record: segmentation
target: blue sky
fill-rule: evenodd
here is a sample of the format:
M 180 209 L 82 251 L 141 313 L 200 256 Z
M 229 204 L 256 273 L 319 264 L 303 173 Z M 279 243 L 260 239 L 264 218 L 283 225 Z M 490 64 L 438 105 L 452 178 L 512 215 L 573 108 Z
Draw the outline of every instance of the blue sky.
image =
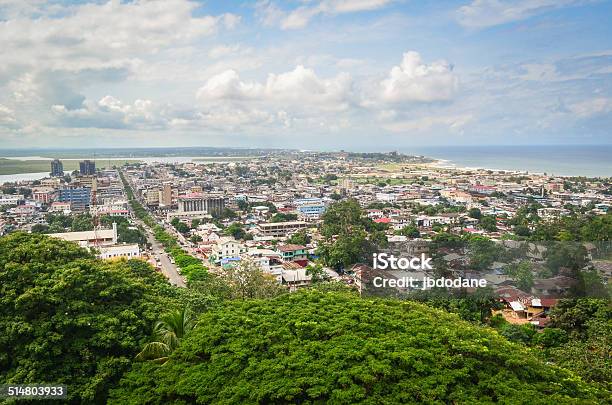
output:
M 0 0 L 0 46 L 4 53 L 0 67 L 0 147 L 251 146 L 317 149 L 373 149 L 436 145 L 529 144 L 612 144 L 612 1 L 567 0 L 489 0 L 433 1 L 386 0 L 220 1 L 191 2 L 186 0 L 89 2 Z

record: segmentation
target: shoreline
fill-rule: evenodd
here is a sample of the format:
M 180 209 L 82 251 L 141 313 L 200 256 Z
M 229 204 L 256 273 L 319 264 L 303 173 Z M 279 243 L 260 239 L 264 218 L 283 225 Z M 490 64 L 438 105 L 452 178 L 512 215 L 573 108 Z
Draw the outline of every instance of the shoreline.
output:
M 563 174 L 559 174 L 540 171 L 533 171 L 525 169 L 508 169 L 484 167 L 461 166 L 448 159 L 431 158 L 435 161 L 424 165 L 434 168 L 459 171 L 482 171 L 505 172 L 506 174 L 547 176 L 554 177 L 568 178 L 577 177 L 581 177 L 599 179 L 607 179 L 612 178 L 612 176 L 600 175 L 586 175 L 582 174 L 578 175 Z
M 460 172 L 474 171 L 481 172 L 487 171 L 500 172 L 510 175 L 530 175 L 558 177 L 565 178 L 580 177 L 600 179 L 612 178 L 612 176 L 600 175 L 570 174 L 557 174 L 553 172 L 522 169 L 509 169 L 478 166 L 465 166 L 455 162 L 451 159 L 424 156 L 433 161 L 424 163 L 404 163 L 403 165 L 414 167 L 423 167 L 438 170 L 450 170 Z M 102 168 L 108 162 L 151 163 L 193 163 L 197 164 L 216 163 L 226 163 L 243 161 L 260 158 L 256 156 L 159 156 L 157 157 L 135 157 L 131 158 L 115 157 L 101 157 L 94 160 L 100 162 Z M 9 178 L 15 176 L 17 181 L 21 180 L 20 177 L 28 177 L 36 175 L 42 175 L 41 164 L 50 162 L 54 159 L 50 157 L 32 156 L 0 156 L 0 183 L 13 181 Z M 2 170 L 1 161 L 8 161 L 15 162 L 17 166 L 21 163 L 21 167 L 13 167 Z M 68 158 L 60 158 L 60 160 L 72 163 L 89 158 L 85 157 L 72 157 Z M 27 168 L 30 161 L 33 167 Z

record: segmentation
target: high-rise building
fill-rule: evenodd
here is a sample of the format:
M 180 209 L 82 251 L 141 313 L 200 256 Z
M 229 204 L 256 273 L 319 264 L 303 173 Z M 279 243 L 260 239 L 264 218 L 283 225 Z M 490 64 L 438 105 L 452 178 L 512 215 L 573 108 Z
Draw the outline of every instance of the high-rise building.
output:
M 155 205 L 155 206 L 159 205 L 159 190 L 155 189 L 149 189 L 145 191 L 145 199 L 146 205 L 151 206 Z
M 94 161 L 86 160 L 85 160 L 79 163 L 79 165 L 80 170 L 79 170 L 81 175 L 95 175 L 96 170 L 95 163 Z
M 53 177 L 60 177 L 64 175 L 63 169 L 63 165 L 61 161 L 57 159 L 54 159 L 51 163 L 51 170 L 50 175 Z
M 221 214 L 225 207 L 227 198 L 220 196 L 213 196 L 191 195 L 179 197 L 178 205 L 178 212 L 199 212 L 206 211 L 208 214 L 215 215 Z
M 91 188 L 83 187 L 79 187 L 77 188 L 64 188 L 59 190 L 58 201 L 63 202 L 70 202 L 74 211 L 85 211 L 90 205 L 92 196 L 91 192 Z
M 160 191 L 160 196 L 159 200 L 160 204 L 164 206 L 168 206 L 168 207 L 172 205 L 172 187 L 170 183 L 165 183 Z

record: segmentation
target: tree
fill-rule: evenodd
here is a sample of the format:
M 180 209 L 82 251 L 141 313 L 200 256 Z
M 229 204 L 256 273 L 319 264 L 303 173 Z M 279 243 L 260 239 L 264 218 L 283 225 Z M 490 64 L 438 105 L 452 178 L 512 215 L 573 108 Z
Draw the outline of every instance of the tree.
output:
M 324 263 L 333 268 L 340 270 L 358 262 L 368 260 L 374 251 L 374 246 L 368 241 L 366 232 L 362 230 L 357 230 L 350 234 L 343 234 L 337 237 L 332 243 L 320 244 L 318 251 Z
M 203 238 L 199 235 L 195 234 L 190 237 L 190 241 L 195 244 L 196 243 L 203 241 Z
M 224 233 L 231 236 L 236 239 L 244 239 L 246 233 L 241 223 L 236 222 L 234 223 L 233 223 L 224 230 Z
M 568 342 L 548 351 L 548 355 L 551 360 L 563 367 L 573 370 L 587 380 L 602 383 L 604 387 L 612 380 L 612 369 L 610 360 L 612 356 L 612 322 L 612 305 L 609 299 L 586 298 L 562 299 L 551 313 L 550 327 L 562 329 L 569 337 Z
M 151 360 L 161 364 L 165 363 L 172 352 L 180 345 L 180 341 L 195 327 L 195 323 L 190 313 L 184 308 L 164 315 L 155 324 L 152 335 L 153 340 L 144 345 L 143 349 L 136 355 L 135 359 L 140 361 Z
M 470 265 L 477 270 L 485 270 L 499 258 L 503 248 L 486 237 L 478 236 L 468 239 L 468 245 L 470 261 Z
M 372 253 L 380 247 L 385 247 L 388 242 L 384 230 L 387 226 L 383 224 L 376 224 L 370 219 L 364 216 L 359 204 L 354 198 L 332 204 L 322 216 L 323 222 L 320 233 L 324 236 L 325 241 L 319 244 L 318 253 L 326 265 L 340 270 L 360 261 L 368 261 Z
M 313 284 L 322 282 L 328 280 L 329 278 L 328 274 L 325 271 L 320 263 L 313 264 L 306 266 L 306 275 L 311 276 L 311 281 Z
M 511 277 L 516 281 L 516 286 L 520 289 L 526 292 L 530 292 L 534 282 L 533 275 L 533 264 L 529 261 L 523 261 L 519 263 L 513 263 L 505 267 L 505 273 Z
M 211 274 L 205 279 L 198 280 L 191 285 L 192 288 L 205 294 L 215 296 L 224 300 L 239 300 L 259 298 L 268 298 L 276 296 L 285 292 L 285 288 L 279 285 L 275 277 L 262 271 L 260 267 L 250 260 L 242 260 L 238 265 L 225 268 L 223 272 L 215 275 Z
M 558 242 L 556 243 L 552 243 L 547 246 L 546 259 L 546 267 L 550 269 L 554 275 L 558 274 L 561 268 L 566 268 L 570 270 L 575 274 L 581 269 L 585 267 L 587 263 L 587 253 L 586 249 L 582 244 Z
M 520 325 L 507 323 L 501 327 L 501 334 L 510 340 L 516 342 L 528 345 L 531 344 L 532 340 L 536 333 L 535 327 L 530 324 L 524 324 Z
M 177 231 L 184 235 L 188 233 L 189 233 L 190 229 L 188 225 L 182 222 L 179 222 L 175 227 Z
M 420 233 L 417 227 L 413 225 L 407 225 L 400 230 L 396 232 L 397 234 L 405 236 L 411 238 L 418 238 L 420 237 Z
M 222 210 L 220 217 L 222 219 L 234 219 L 238 216 L 236 212 L 226 207 Z
M 108 262 L 96 259 L 87 251 L 77 245 L 44 235 L 16 233 L 0 238 L 0 377 L 1 382 L 13 384 L 31 384 L 43 382 L 68 385 L 68 403 L 104 403 L 108 390 L 130 366 L 133 359 L 150 333 L 159 313 L 179 305 L 182 292 L 172 288 L 148 263 L 137 260 Z
M 514 231 L 516 235 L 524 237 L 529 237 L 531 234 L 531 232 L 528 226 L 524 225 L 517 225 L 514 227 Z
M 93 218 L 88 214 L 80 214 L 72 218 L 72 222 L 70 227 L 72 232 L 85 231 L 93 230 L 94 226 L 93 225 Z
M 584 382 L 566 370 L 547 364 L 534 353 L 520 348 L 489 328 L 476 327 L 454 315 L 413 302 L 375 298 L 363 299 L 351 293 L 319 291 L 314 287 L 268 300 L 250 300 L 229 302 L 202 315 L 199 324 L 182 342 L 179 350 L 174 351 L 164 365 L 147 362 L 136 364 L 112 393 L 109 404 L 170 403 L 179 400 L 185 403 L 433 403 L 520 403 L 530 398 L 537 398 L 542 402 L 595 402 L 606 398 L 606 391 Z
M 270 222 L 284 222 L 293 221 L 297 220 L 297 214 L 276 213 L 276 214 L 272 216 Z
M 478 208 L 474 208 L 476 207 L 472 208 L 468 211 L 468 216 L 475 219 L 480 219 L 482 216 L 481 210 Z
M 243 200 L 238 200 L 237 203 L 238 209 L 241 211 L 248 211 L 249 207 L 249 203 L 247 201 Z
M 551 327 L 559 328 L 564 330 L 572 336 L 582 338 L 586 336 L 588 328 L 588 321 L 592 319 L 612 319 L 612 307 L 609 301 L 605 299 L 595 298 L 575 298 L 571 299 L 564 299 L 560 301 L 551 312 L 551 319 L 550 323 Z
M 346 234 L 350 233 L 354 228 L 359 229 L 363 229 L 365 226 L 365 221 L 362 215 L 362 211 L 356 199 L 350 199 L 345 201 L 341 201 L 333 204 L 326 210 L 322 217 L 323 223 L 321 230 L 322 235 L 328 238 L 330 238 L 335 235 Z
M 479 225 L 482 229 L 487 231 L 489 232 L 493 232 L 497 231 L 496 218 L 493 216 L 483 216 L 479 221 Z
M 547 327 L 540 333 L 536 334 L 533 338 L 533 343 L 538 346 L 545 348 L 557 347 L 567 342 L 568 338 L 567 332 L 561 329 L 557 328 Z
M 311 237 L 306 231 L 302 230 L 293 234 L 287 239 L 287 243 L 291 244 L 304 245 L 304 246 L 310 243 L 311 241 Z
M 36 224 L 32 226 L 31 231 L 33 233 L 41 233 L 41 234 L 50 232 L 49 231 L 49 226 L 44 224 Z

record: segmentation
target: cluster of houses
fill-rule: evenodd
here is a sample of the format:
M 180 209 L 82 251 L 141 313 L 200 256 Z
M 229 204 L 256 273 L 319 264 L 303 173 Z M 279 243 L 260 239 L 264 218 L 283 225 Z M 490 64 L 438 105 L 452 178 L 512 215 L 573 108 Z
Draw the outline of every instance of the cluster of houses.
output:
M 544 221 L 566 216 L 572 207 L 583 208 L 596 215 L 604 215 L 612 204 L 607 183 L 601 179 L 585 179 L 578 184 L 565 178 L 541 174 L 483 170 L 449 169 L 429 164 L 397 165 L 386 165 L 384 161 L 352 158 L 346 153 L 293 152 L 280 156 L 270 155 L 240 161 L 209 163 L 153 163 L 132 165 L 121 169 L 136 197 L 166 229 L 174 233 L 187 250 L 212 266 L 228 266 L 246 258 L 256 261 L 266 271 L 291 286 L 307 285 L 310 277 L 305 270 L 315 256 L 319 239 L 318 228 L 329 205 L 340 199 L 354 198 L 374 222 L 386 225 L 389 243 L 406 243 L 416 238 L 426 240 L 441 230 L 481 234 L 496 240 L 515 230 L 508 222 L 524 204 L 538 202 L 537 215 Z M 73 215 L 86 212 L 97 218 L 105 215 L 131 217 L 126 194 L 118 170 L 97 170 L 75 174 L 69 181 L 61 175 L 4 186 L 0 199 L 0 233 L 30 229 L 37 224 L 44 224 L 49 213 Z M 128 248 L 100 236 L 113 230 L 96 229 L 93 234 L 60 233 L 55 236 L 98 248 L 102 257 L 138 257 L 144 252 L 136 246 Z M 499 270 L 486 275 L 490 284 L 505 289 L 503 273 Z M 479 225 L 479 216 L 491 217 L 495 226 L 486 228 Z M 292 243 L 294 234 L 306 234 L 309 239 L 302 244 Z M 171 223 L 182 222 L 188 231 L 180 234 Z M 418 230 L 418 235 L 407 235 L 401 231 L 408 227 Z M 226 231 L 237 225 L 242 229 L 233 236 Z M 344 278 L 328 268 L 329 277 Z M 463 260 L 449 252 L 447 260 Z M 470 215 L 475 208 L 480 215 Z

